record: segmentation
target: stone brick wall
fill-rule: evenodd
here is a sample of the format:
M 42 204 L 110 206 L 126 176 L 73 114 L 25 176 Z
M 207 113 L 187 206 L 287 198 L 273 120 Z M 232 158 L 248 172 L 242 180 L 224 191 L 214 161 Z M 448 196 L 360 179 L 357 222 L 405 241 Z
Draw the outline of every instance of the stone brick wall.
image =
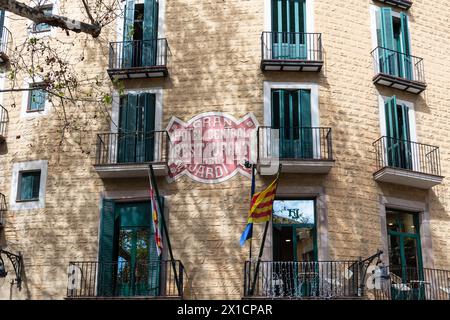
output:
M 446 58 L 450 49 L 447 1 L 416 0 L 409 12 L 413 54 L 424 58 L 428 89 L 419 96 L 399 93 L 391 89 L 376 88 L 372 82 L 373 75 L 370 12 L 372 1 L 350 0 L 346 1 L 314 0 L 315 31 L 322 33 L 325 63 L 322 73 L 263 73 L 260 69 L 260 35 L 264 28 L 264 0 L 218 0 L 214 1 L 166 0 L 165 33 L 171 52 L 169 78 L 162 80 L 128 81 L 125 86 L 131 88 L 163 87 L 163 128 L 173 115 L 185 121 L 202 112 L 221 111 L 239 118 L 252 111 L 263 124 L 263 81 L 310 82 L 319 84 L 320 125 L 332 127 L 335 166 L 328 175 L 283 174 L 280 183 L 285 189 L 292 185 L 324 187 L 327 194 L 329 259 L 350 259 L 372 254 L 381 246 L 380 195 L 429 203 L 434 267 L 450 269 L 450 202 L 447 181 L 429 191 L 374 182 L 375 158 L 372 143 L 380 137 L 378 94 L 395 95 L 415 103 L 418 142 L 440 146 L 442 175 L 450 176 L 450 142 L 447 138 L 450 127 L 450 100 L 447 96 L 449 89 L 450 60 Z M 0 190 L 9 198 L 12 163 L 26 160 L 49 159 L 46 208 L 38 210 L 8 212 L 6 229 L 0 234 L 1 244 L 11 250 L 23 252 L 25 260 L 25 279 L 22 291 L 10 290 L 9 281 L 0 279 L 0 298 L 62 299 L 66 292 L 66 268 L 70 260 L 97 260 L 99 205 L 102 192 L 146 189 L 146 180 L 101 180 L 93 168 L 95 149 L 95 133 L 109 131 L 109 121 L 98 111 L 86 106 L 83 117 L 99 116 L 80 134 L 69 135 L 63 146 L 59 146 L 60 129 L 57 111 L 39 119 L 20 119 L 20 94 L 3 94 L 3 103 L 11 113 L 6 149 L 0 155 Z M 243 263 L 248 257 L 248 246 L 241 248 L 238 240 L 245 226 L 251 180 L 236 176 L 225 183 L 205 186 L 184 177 L 174 183 L 159 179 L 160 191 L 165 195 L 169 212 L 169 228 L 175 256 L 185 264 L 188 280 L 188 298 L 241 298 L 243 291 Z M 79 68 L 106 77 L 107 52 L 102 42 L 89 42 L 85 61 Z M 10 26 L 16 42 L 26 37 L 22 19 L 13 19 Z M 258 177 L 257 189 L 263 188 L 271 179 Z M 72 4 L 62 0 L 61 6 L 71 9 Z M 73 55 L 82 50 L 82 46 L 74 45 Z M 261 238 L 262 228 L 258 226 L 255 239 Z M 67 37 L 61 32 L 56 32 L 58 37 Z M 105 34 L 112 41 L 112 31 Z

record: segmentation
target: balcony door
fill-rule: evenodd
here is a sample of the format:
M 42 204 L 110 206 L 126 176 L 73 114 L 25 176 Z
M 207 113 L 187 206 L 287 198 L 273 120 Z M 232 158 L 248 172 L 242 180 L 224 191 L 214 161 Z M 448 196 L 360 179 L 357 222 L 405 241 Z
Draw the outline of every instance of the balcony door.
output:
M 401 168 L 411 170 L 413 169 L 413 160 L 412 162 L 413 155 L 411 143 L 409 113 L 410 112 L 409 107 L 401 103 L 397 103 L 397 98 L 394 96 L 385 101 L 386 133 L 386 146 L 387 164 L 391 167 Z
M 412 62 L 409 35 L 408 20 L 407 15 L 403 12 L 399 14 L 399 17 L 395 17 L 391 8 L 380 8 L 380 9 L 377 15 L 377 29 L 379 52 L 378 52 L 380 72 L 383 73 L 408 79 L 413 81 Z
M 405 212 L 397 210 L 391 210 L 387 209 L 386 212 L 388 236 L 389 254 L 389 270 L 391 274 L 391 280 L 392 284 L 391 293 L 394 299 L 420 300 L 425 298 L 425 286 L 422 261 L 419 226 L 419 218 L 417 213 Z
M 285 159 L 313 159 L 313 130 L 311 127 L 312 122 L 311 111 L 311 94 L 310 90 L 297 89 L 295 90 L 277 89 L 272 91 L 272 129 L 279 129 L 280 145 L 280 158 Z
M 97 295 L 102 296 L 156 296 L 160 294 L 160 275 L 161 271 L 160 262 L 155 243 L 152 222 L 150 202 L 141 202 L 123 203 L 105 200 L 102 215 L 100 234 L 100 240 Z
M 317 265 L 313 263 L 317 260 L 317 248 L 315 216 L 315 200 L 275 200 L 273 208 L 273 289 L 274 295 L 285 296 L 311 296 L 317 288 L 318 274 Z
M 157 47 L 158 23 L 158 2 L 155 0 L 145 0 L 144 3 L 138 3 L 134 0 L 128 0 L 125 6 L 124 15 L 123 54 L 123 68 L 147 67 L 156 65 Z
M 306 0 L 272 0 L 272 58 L 282 60 L 303 60 L 307 59 L 307 39 L 305 34 L 306 30 Z
M 155 94 L 145 93 L 131 94 L 125 95 L 120 98 L 119 126 L 118 131 L 118 163 L 135 163 L 150 162 L 154 160 L 155 138 Z

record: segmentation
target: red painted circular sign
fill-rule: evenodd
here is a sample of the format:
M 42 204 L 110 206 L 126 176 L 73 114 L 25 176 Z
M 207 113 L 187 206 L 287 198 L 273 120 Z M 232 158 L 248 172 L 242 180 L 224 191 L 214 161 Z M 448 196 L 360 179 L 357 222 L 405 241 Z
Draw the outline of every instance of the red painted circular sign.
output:
M 250 159 L 252 139 L 256 138 L 257 121 L 253 114 L 248 114 L 239 120 L 227 114 L 218 112 L 201 113 L 186 123 L 175 117 L 171 119 L 167 128 L 170 139 L 169 174 L 169 179 L 173 181 L 181 176 L 186 175 L 196 181 L 204 183 L 215 183 L 222 182 L 232 177 L 239 172 L 244 175 L 250 177 L 251 170 L 244 167 L 244 162 Z

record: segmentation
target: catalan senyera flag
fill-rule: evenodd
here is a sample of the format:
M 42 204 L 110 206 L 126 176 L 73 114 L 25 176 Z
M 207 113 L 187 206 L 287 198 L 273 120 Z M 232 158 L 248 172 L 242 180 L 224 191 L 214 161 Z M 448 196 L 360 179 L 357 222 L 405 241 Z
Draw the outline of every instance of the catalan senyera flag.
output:
M 150 189 L 151 202 L 152 212 L 153 227 L 154 227 L 155 242 L 158 255 L 159 256 L 161 255 L 163 247 L 162 243 L 162 239 L 160 230 L 159 215 L 160 214 L 159 210 L 159 206 L 156 200 L 154 190 Z
M 273 203 L 276 195 L 276 191 L 278 182 L 278 176 L 266 189 L 258 193 L 255 193 L 252 198 L 250 211 L 249 212 L 249 216 L 248 223 L 258 223 L 265 222 L 269 221 L 272 213 Z

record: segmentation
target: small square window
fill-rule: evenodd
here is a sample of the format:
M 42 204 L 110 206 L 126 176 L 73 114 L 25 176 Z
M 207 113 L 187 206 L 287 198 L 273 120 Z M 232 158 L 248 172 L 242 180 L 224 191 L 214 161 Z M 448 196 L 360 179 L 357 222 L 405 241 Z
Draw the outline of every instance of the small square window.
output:
M 45 23 L 37 23 L 39 24 L 34 23 L 32 28 L 32 32 L 34 33 L 47 32 L 51 30 L 51 26 Z M 43 15 L 48 15 L 52 14 L 53 9 L 53 5 L 51 4 L 49 5 L 44 5 L 39 7 L 40 11 L 41 11 L 45 14 Z
M 27 108 L 27 112 L 43 111 L 45 107 L 45 103 L 47 95 L 47 93 L 44 89 L 44 86 L 41 84 L 30 84 L 31 89 L 29 93 L 29 99 Z
M 17 201 L 38 201 L 39 199 L 40 184 L 41 172 L 40 170 L 36 171 L 29 171 L 19 172 L 19 182 L 18 190 Z

